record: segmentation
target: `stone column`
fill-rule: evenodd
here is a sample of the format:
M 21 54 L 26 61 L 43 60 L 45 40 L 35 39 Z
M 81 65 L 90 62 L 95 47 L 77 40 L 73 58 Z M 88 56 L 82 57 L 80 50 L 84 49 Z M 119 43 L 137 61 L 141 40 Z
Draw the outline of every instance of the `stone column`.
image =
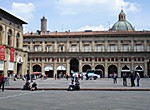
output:
M 96 41 L 92 40 L 92 52 L 96 51 L 95 50 L 95 42 Z
M 66 75 L 67 73 L 69 77 L 70 75 L 70 66 L 69 59 L 68 57 L 66 61 L 67 65 L 66 63 L 67 67 L 67 72 Z
M 54 41 L 54 51 L 57 52 L 57 41 Z
M 148 76 L 148 60 L 146 58 L 144 61 L 144 76 Z
M 96 59 L 92 58 L 92 69 L 95 70 L 95 60 Z
M 144 42 L 144 51 L 147 51 L 147 43 L 145 39 Z
M 121 66 L 120 62 L 121 62 L 119 58 L 118 61 L 118 77 L 121 77 Z
M 33 74 L 33 67 L 32 62 L 32 58 L 30 58 L 29 67 L 29 74 Z
M 134 70 L 134 58 L 132 56 L 131 61 L 131 71 Z
M 65 51 L 70 52 L 69 47 L 69 40 L 67 40 L 67 44 L 66 47 L 67 45 L 66 49 L 68 50 Z
M 8 66 L 9 56 L 9 49 L 7 47 L 6 52 L 5 58 L 6 56 L 5 60 L 6 59 L 4 62 L 4 77 L 7 77 Z
M 57 71 L 56 62 L 56 58 L 54 58 L 54 76 L 56 74 L 57 76 Z
M 79 50 L 81 53 L 82 49 L 82 40 L 80 38 L 79 45 Z
M 107 52 L 108 46 L 108 42 L 109 41 L 105 40 L 105 52 Z
M 45 44 L 45 41 L 42 41 L 42 51 L 45 52 L 45 46 L 46 48 Z
M 45 75 L 44 64 L 44 58 L 42 58 L 42 66 L 41 64 L 42 68 L 41 66 L 42 70 L 42 75 Z
M 105 71 L 104 76 L 107 77 L 108 77 L 108 60 L 109 59 L 105 58 Z
M 79 61 L 79 72 L 82 72 L 82 58 L 80 56 Z

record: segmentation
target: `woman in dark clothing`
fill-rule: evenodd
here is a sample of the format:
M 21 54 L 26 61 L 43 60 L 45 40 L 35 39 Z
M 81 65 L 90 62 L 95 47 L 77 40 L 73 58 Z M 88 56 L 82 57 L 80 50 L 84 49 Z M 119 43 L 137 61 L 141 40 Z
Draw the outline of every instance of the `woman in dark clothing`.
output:
M 135 82 L 134 84 L 135 77 L 134 73 L 132 73 L 130 74 L 131 82 L 131 87 L 135 87 Z
M 123 86 L 127 86 L 127 78 L 126 80 L 127 76 L 126 73 L 123 73 L 123 77 L 122 75 L 123 79 Z

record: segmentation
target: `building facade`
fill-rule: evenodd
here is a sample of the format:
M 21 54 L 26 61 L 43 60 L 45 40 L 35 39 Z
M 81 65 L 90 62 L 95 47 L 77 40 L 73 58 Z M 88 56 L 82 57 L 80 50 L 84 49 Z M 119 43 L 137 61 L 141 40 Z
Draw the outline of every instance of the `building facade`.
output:
M 4 10 L 0 8 L 0 73 L 1 73 L 6 77 L 11 74 L 14 73 L 20 76 L 21 75 L 25 74 L 27 71 L 27 64 L 28 52 L 24 52 L 23 49 L 23 24 L 27 24 L 27 23 L 12 15 Z
M 103 72 L 100 77 L 109 77 L 116 72 L 120 78 L 123 72 L 125 72 L 128 74 L 132 71 L 140 73 L 141 77 L 150 76 L 150 31 L 136 31 L 130 23 L 126 19 L 125 14 L 122 9 L 119 15 L 119 20 L 112 27 L 112 28 L 107 31 L 98 31 L 86 30 L 83 32 L 72 32 L 68 31 L 64 32 L 50 32 L 46 30 L 46 24 L 47 20 L 43 16 L 41 23 L 42 30 L 35 33 L 28 33 L 24 34 L 23 45 L 24 50 L 29 52 L 29 63 L 28 63 L 30 74 L 38 74 L 40 73 L 49 77 L 54 77 L 55 74 L 59 76 L 59 74 L 66 74 L 70 75 L 70 73 L 75 72 L 85 72 L 90 69 L 97 69 L 97 70 L 101 69 Z

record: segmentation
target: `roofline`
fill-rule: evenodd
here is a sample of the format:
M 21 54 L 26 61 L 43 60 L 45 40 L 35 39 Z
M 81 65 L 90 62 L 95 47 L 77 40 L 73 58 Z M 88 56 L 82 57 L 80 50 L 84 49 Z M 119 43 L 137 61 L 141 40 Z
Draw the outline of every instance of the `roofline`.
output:
M 28 23 L 15 16 L 6 11 L 1 8 L 0 7 L 0 11 L 1 11 L 9 15 L 22 22 L 22 24 L 28 24 Z

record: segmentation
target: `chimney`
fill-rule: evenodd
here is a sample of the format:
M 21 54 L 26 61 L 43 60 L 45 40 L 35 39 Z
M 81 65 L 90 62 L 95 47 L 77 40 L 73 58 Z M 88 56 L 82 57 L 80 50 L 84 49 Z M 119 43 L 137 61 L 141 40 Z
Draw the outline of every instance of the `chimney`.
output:
M 41 32 L 46 32 L 47 30 L 47 20 L 43 15 L 43 18 L 41 20 Z

